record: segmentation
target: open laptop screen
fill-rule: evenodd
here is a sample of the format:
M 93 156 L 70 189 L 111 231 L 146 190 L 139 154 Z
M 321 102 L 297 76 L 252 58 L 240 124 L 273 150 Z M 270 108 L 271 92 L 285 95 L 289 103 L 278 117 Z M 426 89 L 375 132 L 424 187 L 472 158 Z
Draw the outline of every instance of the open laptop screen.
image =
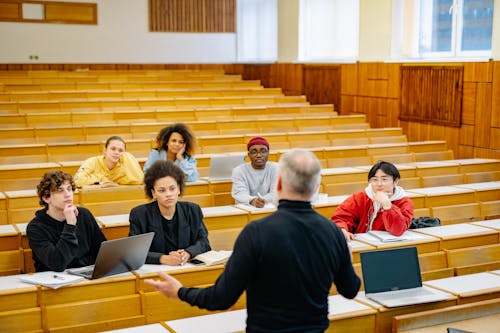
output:
M 364 287 L 367 294 L 397 290 L 421 287 L 422 285 L 418 256 L 416 247 L 408 247 L 406 248 L 401 248 L 364 252 L 360 252 L 360 257 L 362 268 Z

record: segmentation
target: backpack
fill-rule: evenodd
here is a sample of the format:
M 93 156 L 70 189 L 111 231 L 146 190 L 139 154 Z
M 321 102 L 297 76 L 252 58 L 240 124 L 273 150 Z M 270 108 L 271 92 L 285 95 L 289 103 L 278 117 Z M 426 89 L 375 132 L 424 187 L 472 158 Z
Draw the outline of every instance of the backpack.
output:
M 413 217 L 410 225 L 410 229 L 413 229 L 431 227 L 440 226 L 441 224 L 440 219 L 436 217 L 430 217 L 424 216 L 422 217 L 414 218 Z

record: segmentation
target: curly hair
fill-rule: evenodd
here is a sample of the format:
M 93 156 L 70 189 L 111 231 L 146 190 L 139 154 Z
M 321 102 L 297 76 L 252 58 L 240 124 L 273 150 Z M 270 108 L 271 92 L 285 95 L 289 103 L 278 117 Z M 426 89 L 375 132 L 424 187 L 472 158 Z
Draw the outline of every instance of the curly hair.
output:
M 194 135 L 191 130 L 186 124 L 182 123 L 177 123 L 170 126 L 164 127 L 158 134 L 156 138 L 156 146 L 158 151 L 163 150 L 168 151 L 168 142 L 173 132 L 179 133 L 183 137 L 185 144 L 185 148 L 184 157 L 190 157 L 194 153 L 195 147 L 195 139 Z
M 72 176 L 68 173 L 64 172 L 60 170 L 52 170 L 45 173 L 42 178 L 40 182 L 37 186 L 37 192 L 39 199 L 39 204 L 44 207 L 48 209 L 48 204 L 42 199 L 50 197 L 51 193 L 55 191 L 62 185 L 67 181 L 71 186 L 73 191 L 75 191 L 76 187 Z
M 185 175 L 182 169 L 169 160 L 160 160 L 153 163 L 151 167 L 146 170 L 144 177 L 144 189 L 145 193 L 148 198 L 153 199 L 152 191 L 154 188 L 155 183 L 158 179 L 166 177 L 172 177 L 176 181 L 180 191 L 181 196 L 183 194 L 185 185 Z

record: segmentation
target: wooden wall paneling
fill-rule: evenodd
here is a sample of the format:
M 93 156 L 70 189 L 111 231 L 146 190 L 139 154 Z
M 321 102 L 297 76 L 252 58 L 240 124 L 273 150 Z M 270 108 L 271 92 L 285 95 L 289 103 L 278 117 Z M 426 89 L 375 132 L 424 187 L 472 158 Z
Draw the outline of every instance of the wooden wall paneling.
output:
M 401 80 L 400 69 L 401 65 L 399 64 L 386 64 L 387 68 L 387 91 L 386 96 L 390 98 L 394 98 L 399 100 L 401 93 L 400 95 L 401 89 Z
M 494 62 L 490 61 L 488 62 L 469 62 L 463 63 L 464 69 L 464 82 L 480 82 L 484 83 L 487 82 L 489 83 L 493 81 Z
M 369 80 L 368 82 L 369 73 L 368 75 L 369 67 L 367 63 L 358 63 L 358 74 L 357 78 L 358 84 L 358 88 L 357 95 L 360 96 L 365 96 L 369 95 Z
M 399 119 L 400 107 L 400 100 L 396 98 L 387 98 L 386 100 L 385 98 L 385 103 L 387 110 L 387 123 L 383 126 L 388 127 L 399 127 L 400 125 Z
M 340 70 L 341 70 L 340 66 L 310 65 L 304 66 L 303 84 L 304 88 L 304 93 L 308 98 L 309 102 L 312 104 L 332 104 L 340 106 L 341 76 Z
M 338 114 L 345 115 L 357 112 L 358 108 L 357 107 L 357 98 L 356 96 L 346 95 L 341 95 L 340 105 L 339 108 L 341 110 Z M 336 111 L 338 111 L 337 108 Z
M 466 124 L 469 125 L 474 125 L 475 117 L 476 98 L 477 88 L 477 83 L 473 82 L 464 82 L 463 88 L 462 107 L 462 125 Z
M 235 0 L 150 0 L 149 19 L 149 23 L 150 31 L 190 32 L 235 32 L 235 17 L 236 11 L 235 4 Z
M 244 67 L 244 71 L 242 74 L 243 79 L 246 80 L 260 80 L 262 85 L 265 87 L 270 87 L 270 79 L 269 75 L 270 71 L 270 65 L 268 64 L 253 64 L 249 65 L 245 65 Z
M 45 21 L 53 23 L 64 23 L 87 24 L 97 25 L 97 3 L 58 2 L 44 2 L 45 12 Z
M 474 144 L 474 135 L 475 127 L 472 125 L 465 125 L 463 124 L 460 129 L 459 138 L 459 144 L 462 145 L 473 146 Z
M 22 18 L 21 17 L 22 14 L 21 3 L 0 1 L 0 21 L 17 21 Z
M 341 64 L 341 94 L 352 95 L 358 95 L 358 63 L 353 64 Z
M 284 64 L 275 64 L 271 65 L 271 72 L 270 79 L 271 87 L 280 87 L 285 95 L 304 95 L 303 78 L 303 71 L 304 65 L 302 64 L 282 63 Z M 338 107 L 334 106 L 336 108 Z
M 455 158 L 461 159 L 462 158 L 470 158 L 474 156 L 474 147 L 472 146 L 463 145 L 459 145 L 458 150 L 458 152 L 455 152 Z
M 476 128 L 474 138 L 474 147 L 488 148 L 490 145 L 490 128 L 492 120 L 491 104 L 492 98 L 492 85 L 487 83 L 481 83 L 477 85 L 477 95 L 475 113 L 475 124 Z
M 490 148 L 494 150 L 496 150 L 500 152 L 500 128 L 491 127 L 490 142 Z
M 493 73 L 492 88 L 493 88 L 492 108 L 491 127 L 500 127 L 500 62 L 495 61 L 493 67 L 494 68 Z
M 491 158 L 500 159 L 500 151 L 497 150 L 497 151 L 487 148 L 478 147 L 474 147 L 474 150 L 473 157 L 480 158 Z

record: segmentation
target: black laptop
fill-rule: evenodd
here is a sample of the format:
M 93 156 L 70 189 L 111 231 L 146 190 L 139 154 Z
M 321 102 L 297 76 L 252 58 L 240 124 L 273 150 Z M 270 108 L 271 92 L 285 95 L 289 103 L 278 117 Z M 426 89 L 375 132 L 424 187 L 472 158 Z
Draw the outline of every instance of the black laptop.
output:
M 392 249 L 363 252 L 360 253 L 360 257 L 365 291 L 365 296 L 370 299 L 387 307 L 393 307 L 440 301 L 448 299 L 449 295 L 430 288 L 424 287 L 422 283 L 417 251 L 416 247 L 405 247 Z
M 152 242 L 154 232 L 105 241 L 101 243 L 95 264 L 83 267 L 67 269 L 66 273 L 82 276 L 88 279 L 94 279 L 126 272 L 137 269 L 144 264 Z

